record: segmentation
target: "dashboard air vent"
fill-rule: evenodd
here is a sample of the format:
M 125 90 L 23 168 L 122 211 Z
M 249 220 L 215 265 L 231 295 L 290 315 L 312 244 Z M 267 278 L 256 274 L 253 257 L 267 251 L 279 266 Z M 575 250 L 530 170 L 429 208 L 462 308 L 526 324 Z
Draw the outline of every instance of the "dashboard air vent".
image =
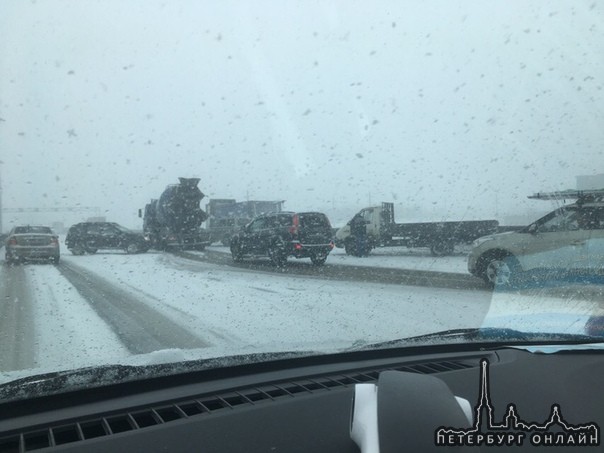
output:
M 218 411 L 232 410 L 240 406 L 262 404 L 282 398 L 290 398 L 300 394 L 309 394 L 341 388 L 346 388 L 359 383 L 376 382 L 381 371 L 392 370 L 429 374 L 459 370 L 478 366 L 478 359 L 470 361 L 447 361 L 416 363 L 331 375 L 281 382 L 255 387 L 243 388 L 217 395 L 202 395 L 191 399 L 129 412 L 119 415 L 104 416 L 100 415 L 87 419 L 40 428 L 36 428 L 0 438 L 0 453 L 32 451 L 140 429 L 191 417 L 208 416 Z

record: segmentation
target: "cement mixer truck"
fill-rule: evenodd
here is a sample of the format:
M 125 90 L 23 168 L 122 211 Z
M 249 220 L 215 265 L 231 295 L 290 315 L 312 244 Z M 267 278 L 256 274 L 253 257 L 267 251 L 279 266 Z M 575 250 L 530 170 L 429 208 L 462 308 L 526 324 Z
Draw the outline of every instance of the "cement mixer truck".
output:
M 202 222 L 206 221 L 207 215 L 200 207 L 200 202 L 205 196 L 198 187 L 200 178 L 180 178 L 178 184 L 168 185 L 158 199 L 152 199 L 145 207 L 144 212 L 139 209 L 139 217 L 143 217 L 143 233 L 153 248 L 160 250 L 176 249 L 183 250 L 202 250 L 210 244 L 208 232 L 201 227 Z

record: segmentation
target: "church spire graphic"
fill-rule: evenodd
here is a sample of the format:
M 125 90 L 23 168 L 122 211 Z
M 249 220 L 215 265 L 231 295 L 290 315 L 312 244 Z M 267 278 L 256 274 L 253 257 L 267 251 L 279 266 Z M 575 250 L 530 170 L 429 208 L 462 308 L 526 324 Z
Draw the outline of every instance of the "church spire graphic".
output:
M 585 445 L 591 446 L 600 444 L 600 431 L 598 425 L 590 422 L 582 425 L 573 425 L 563 420 L 561 408 L 558 404 L 552 404 L 550 415 L 544 423 L 530 423 L 522 420 L 519 415 L 514 403 L 509 403 L 501 424 L 494 420 L 494 407 L 491 399 L 489 385 L 489 363 L 487 359 L 481 359 L 480 366 L 480 390 L 478 399 L 474 409 L 474 422 L 471 428 L 453 428 L 441 427 L 436 430 L 436 444 L 449 446 L 470 445 L 521 445 L 525 437 L 530 434 L 530 442 L 534 445 Z M 549 431 L 555 425 L 562 430 Z
M 480 393 L 477 406 L 475 408 L 475 415 L 474 428 L 476 431 L 480 431 L 485 419 L 486 421 L 486 428 L 491 429 L 494 423 L 494 409 L 490 399 L 489 385 L 488 368 L 488 361 L 484 358 L 481 362 L 481 378 Z

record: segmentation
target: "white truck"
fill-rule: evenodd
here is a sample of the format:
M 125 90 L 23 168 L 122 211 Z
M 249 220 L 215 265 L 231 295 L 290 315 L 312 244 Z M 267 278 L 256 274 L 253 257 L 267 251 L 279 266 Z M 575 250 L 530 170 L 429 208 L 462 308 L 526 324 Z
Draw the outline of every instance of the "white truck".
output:
M 375 247 L 387 246 L 428 247 L 434 256 L 442 256 L 450 254 L 454 251 L 455 245 L 468 244 L 480 237 L 498 232 L 499 223 L 495 220 L 456 221 L 408 223 L 395 223 L 394 218 L 394 203 L 384 202 L 379 206 L 375 206 L 362 209 L 343 227 L 336 232 L 335 243 L 337 247 L 343 247 L 348 255 L 361 256 L 366 254 Z M 365 234 L 366 238 L 359 238 L 360 234 Z M 358 227 L 363 224 L 366 228 Z

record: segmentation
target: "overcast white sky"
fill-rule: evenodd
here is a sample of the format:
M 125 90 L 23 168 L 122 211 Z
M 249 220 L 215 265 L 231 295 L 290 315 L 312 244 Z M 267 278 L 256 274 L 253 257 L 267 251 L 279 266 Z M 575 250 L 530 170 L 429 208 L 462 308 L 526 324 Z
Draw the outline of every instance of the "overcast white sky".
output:
M 548 210 L 543 202 L 525 200 L 531 192 L 574 188 L 576 175 L 604 173 L 604 6 L 594 1 L 349 1 L 259 1 L 115 1 L 3 0 L 0 18 L 0 154 L 4 207 L 97 206 L 107 218 L 131 227 L 141 227 L 136 211 L 180 176 L 201 177 L 200 189 L 211 198 L 285 199 L 287 210 L 323 209 L 336 224 L 372 202 L 396 201 L 398 219 L 423 216 L 429 219 L 499 217 L 519 212 Z M 18 222 L 76 221 L 86 214 L 21 217 Z M 15 216 L 5 213 L 5 227 Z

